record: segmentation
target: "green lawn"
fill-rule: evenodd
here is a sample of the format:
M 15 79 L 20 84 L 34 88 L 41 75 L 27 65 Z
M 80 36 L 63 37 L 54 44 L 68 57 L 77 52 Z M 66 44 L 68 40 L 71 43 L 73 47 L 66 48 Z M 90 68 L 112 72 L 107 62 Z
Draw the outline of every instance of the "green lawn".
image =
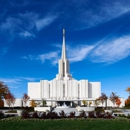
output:
M 52 121 L 17 121 L 1 122 L 0 120 L 0 130 L 130 130 L 130 122 L 120 121 L 98 121 L 79 120 L 63 120 L 59 121 L 55 120 L 50 120 Z

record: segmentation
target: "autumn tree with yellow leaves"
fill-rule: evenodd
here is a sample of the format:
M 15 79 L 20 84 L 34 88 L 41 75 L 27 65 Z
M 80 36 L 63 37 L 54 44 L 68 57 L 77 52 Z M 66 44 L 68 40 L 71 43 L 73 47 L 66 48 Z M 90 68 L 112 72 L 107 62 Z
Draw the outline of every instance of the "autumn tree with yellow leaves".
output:
M 86 106 L 88 105 L 88 102 L 86 100 L 82 100 L 83 105 Z
M 32 99 L 30 102 L 30 106 L 32 107 L 36 107 L 37 106 L 37 102 L 36 104 L 35 100 Z
M 126 91 L 129 92 L 129 97 L 130 95 L 130 87 L 127 87 Z

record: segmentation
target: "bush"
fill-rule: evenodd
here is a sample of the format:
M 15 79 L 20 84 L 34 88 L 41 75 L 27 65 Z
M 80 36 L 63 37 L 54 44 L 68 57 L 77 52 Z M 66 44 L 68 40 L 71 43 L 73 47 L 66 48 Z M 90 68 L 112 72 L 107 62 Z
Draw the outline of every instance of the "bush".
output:
M 104 116 L 104 118 L 110 119 L 114 118 L 111 114 L 107 112 Z
M 41 116 L 41 119 L 46 119 L 47 118 L 46 113 L 45 111 Z
M 29 118 L 28 112 L 24 110 L 22 113 L 22 118 L 24 119 Z
M 4 114 L 1 110 L 0 112 L 0 118 L 1 120 L 4 116 Z
M 92 111 L 93 112 L 89 112 L 88 115 L 89 118 L 95 118 L 94 112 Z
M 75 116 L 75 112 L 70 112 L 69 117 L 70 118 L 74 118 Z
M 98 107 L 94 109 L 96 110 L 94 111 L 99 112 L 104 112 L 104 108 L 102 107 Z
M 34 118 L 39 118 L 38 113 L 36 112 L 34 112 L 32 116 Z
M 47 113 L 47 118 L 50 119 L 57 119 L 58 117 L 57 113 L 55 112 L 51 112 Z
M 103 118 L 105 114 L 101 112 L 97 111 L 99 112 L 96 112 L 97 119 L 98 118 Z
M 26 106 L 26 107 L 21 108 L 28 112 L 34 112 L 34 107 L 30 107 Z
M 86 116 L 86 115 L 85 111 L 82 111 L 79 116 L 81 118 L 85 118 Z
M 65 118 L 66 116 L 65 112 L 62 110 L 63 111 L 59 112 L 61 118 Z

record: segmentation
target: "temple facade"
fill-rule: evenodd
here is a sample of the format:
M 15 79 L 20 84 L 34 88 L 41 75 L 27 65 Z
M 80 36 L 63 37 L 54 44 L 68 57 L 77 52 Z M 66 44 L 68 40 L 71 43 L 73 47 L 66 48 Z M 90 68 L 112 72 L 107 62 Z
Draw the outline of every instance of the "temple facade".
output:
M 94 100 L 100 96 L 101 94 L 101 82 L 89 82 L 88 79 L 84 79 L 78 80 L 74 79 L 70 73 L 70 69 L 69 60 L 67 59 L 66 52 L 65 34 L 65 30 L 63 28 L 63 37 L 62 50 L 61 59 L 59 60 L 58 71 L 59 69 L 58 73 L 55 78 L 49 81 L 50 80 L 41 80 L 38 82 L 29 82 L 28 85 L 28 94 L 30 97 L 30 99 L 33 99 L 37 101 L 40 100 L 44 99 L 47 101 L 47 105 L 54 106 L 59 105 L 63 105 L 63 103 L 70 104 L 75 106 L 77 105 L 81 105 L 81 101 L 84 100 Z

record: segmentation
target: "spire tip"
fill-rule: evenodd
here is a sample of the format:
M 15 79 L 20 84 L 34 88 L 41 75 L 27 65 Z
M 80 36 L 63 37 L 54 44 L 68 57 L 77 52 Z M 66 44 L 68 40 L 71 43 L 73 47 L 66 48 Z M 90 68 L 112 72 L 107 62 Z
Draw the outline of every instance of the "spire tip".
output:
M 65 36 L 65 29 L 63 27 L 63 36 Z

